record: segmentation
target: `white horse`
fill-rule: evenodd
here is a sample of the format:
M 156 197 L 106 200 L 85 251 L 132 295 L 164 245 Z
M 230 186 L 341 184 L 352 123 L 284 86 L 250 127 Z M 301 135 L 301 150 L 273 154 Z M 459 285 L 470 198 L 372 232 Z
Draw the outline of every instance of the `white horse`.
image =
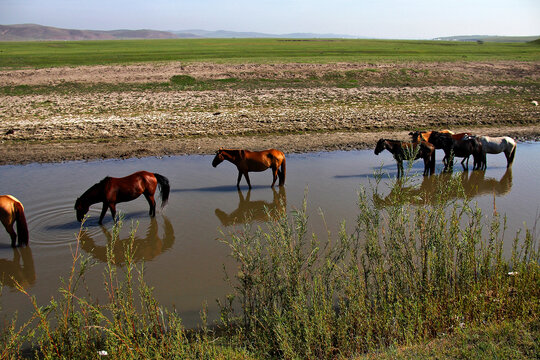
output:
M 514 159 L 517 144 L 516 144 L 515 140 L 507 136 L 499 137 L 479 136 L 478 138 L 482 144 L 482 162 L 481 169 L 486 169 L 487 165 L 486 158 L 486 153 L 494 154 L 498 154 L 504 151 L 507 161 L 507 168 L 511 165 Z

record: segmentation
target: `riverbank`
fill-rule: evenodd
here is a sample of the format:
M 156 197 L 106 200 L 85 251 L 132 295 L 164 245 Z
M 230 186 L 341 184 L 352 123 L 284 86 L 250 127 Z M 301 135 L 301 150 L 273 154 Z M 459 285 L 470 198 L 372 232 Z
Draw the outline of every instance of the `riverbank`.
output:
M 522 140 L 538 140 L 540 136 L 540 108 L 532 102 L 540 98 L 540 63 L 503 61 L 497 62 L 399 63 L 266 64 L 152 63 L 148 64 L 70 67 L 0 71 L 0 139 L 2 150 L 1 164 L 15 164 L 190 154 L 210 154 L 220 147 L 256 149 L 278 148 L 287 153 L 294 152 L 372 148 L 380 137 L 408 140 L 408 131 L 426 129 L 449 129 L 488 135 L 507 135 Z
M 277 148 L 287 153 L 319 151 L 353 150 L 374 148 L 377 141 L 380 137 L 407 140 L 409 136 L 407 131 L 387 131 L 383 132 L 339 132 L 272 135 L 209 137 L 199 137 L 179 139 L 169 139 L 133 140 L 125 139 L 82 141 L 63 141 L 43 143 L 31 142 L 3 141 L 2 146 L 2 156 L 0 160 L 0 165 L 14 164 L 45 163 L 86 160 L 118 159 L 140 157 L 203 154 L 213 154 L 219 147 L 230 148 L 242 148 L 256 150 L 271 148 Z M 540 125 L 521 127 L 514 127 L 456 128 L 457 132 L 466 131 L 493 136 L 510 136 L 520 141 L 540 141 Z

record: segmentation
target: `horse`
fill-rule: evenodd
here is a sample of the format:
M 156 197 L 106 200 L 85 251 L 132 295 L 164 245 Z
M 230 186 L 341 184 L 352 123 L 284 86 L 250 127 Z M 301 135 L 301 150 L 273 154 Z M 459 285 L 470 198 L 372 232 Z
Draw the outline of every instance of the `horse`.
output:
M 479 136 L 478 138 L 482 145 L 482 169 L 487 169 L 487 163 L 486 154 L 496 154 L 504 152 L 507 160 L 507 168 L 512 165 L 515 155 L 517 145 L 514 139 L 507 136 L 499 137 Z
M 78 198 L 75 203 L 76 216 L 78 221 L 81 222 L 88 211 L 91 205 L 102 202 L 103 206 L 98 223 L 101 225 L 108 208 L 110 210 L 114 221 L 116 221 L 116 204 L 133 200 L 143 194 L 149 204 L 150 208 L 149 215 L 154 218 L 156 202 L 154 198 L 155 191 L 158 186 L 161 193 L 162 208 L 166 205 L 170 191 L 170 187 L 168 179 L 160 174 L 143 171 L 139 171 L 123 178 L 106 177 L 91 187 Z
M 398 172 L 397 177 L 400 178 L 403 174 L 403 160 L 415 160 L 422 158 L 424 162 L 424 170 L 423 174 L 424 176 L 433 174 L 435 170 L 434 161 L 433 162 L 434 157 L 435 147 L 430 143 L 423 141 L 416 143 L 403 142 L 396 140 L 385 139 L 381 138 L 378 142 L 374 151 L 376 156 L 385 149 L 392 153 L 397 163 L 397 168 Z
M 412 137 L 412 142 L 415 143 L 421 141 L 425 141 L 430 143 L 429 138 L 434 131 L 416 131 L 408 133 Z M 445 129 L 437 132 L 451 135 L 453 139 L 460 140 L 464 139 L 467 136 L 472 136 L 472 134 L 466 132 L 455 134 L 452 130 Z M 443 159 L 443 163 L 447 168 L 448 164 L 445 162 L 449 159 L 445 156 Z M 440 149 L 440 147 L 435 146 L 436 149 Z M 433 161 L 435 161 L 435 157 L 433 157 Z
M 229 161 L 235 165 L 238 169 L 237 188 L 240 189 L 240 182 L 243 174 L 250 189 L 252 188 L 248 172 L 260 172 L 272 168 L 273 180 L 271 187 L 273 187 L 279 176 L 279 186 L 284 186 L 286 173 L 286 161 L 284 153 L 276 149 L 272 149 L 261 151 L 254 151 L 235 149 L 226 149 L 220 148 L 216 153 L 211 166 L 216 167 L 225 160 Z
M 469 158 L 472 154 L 474 159 L 474 169 L 479 169 L 482 165 L 483 160 L 482 153 L 482 143 L 474 136 L 464 135 L 460 140 L 456 136 L 440 132 L 434 131 L 430 133 L 429 142 L 435 146 L 435 148 L 441 149 L 445 152 L 445 156 L 443 162 L 445 165 L 445 170 L 451 170 L 453 167 L 453 160 L 454 156 L 461 157 L 463 158 L 461 164 L 464 170 L 468 170 Z
M 409 132 L 410 137 L 411 136 L 413 144 L 414 143 L 424 141 L 429 142 L 429 137 L 433 131 L 416 131 L 412 132 Z M 446 133 L 453 135 L 455 133 L 450 130 L 446 129 L 441 131 L 439 132 Z
M 29 234 L 23 204 L 12 195 L 0 195 L 0 220 L 11 238 L 11 246 L 15 248 L 16 241 L 18 235 L 18 246 L 28 245 L 29 239 Z M 13 230 L 13 225 L 16 221 L 17 225 L 17 233 Z

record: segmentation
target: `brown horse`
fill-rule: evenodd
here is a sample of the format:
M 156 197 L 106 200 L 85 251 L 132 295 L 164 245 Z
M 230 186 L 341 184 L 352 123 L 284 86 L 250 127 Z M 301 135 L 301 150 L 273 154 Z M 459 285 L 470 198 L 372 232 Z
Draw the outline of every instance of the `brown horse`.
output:
M 279 186 L 283 186 L 285 183 L 286 169 L 286 162 L 284 153 L 276 149 L 272 149 L 261 151 L 254 151 L 234 149 L 219 149 L 216 154 L 212 162 L 212 166 L 215 167 L 225 160 L 227 160 L 236 165 L 238 170 L 237 187 L 238 189 L 243 174 L 251 190 L 252 189 L 249 177 L 248 172 L 260 172 L 272 168 L 273 180 L 271 187 L 273 187 L 278 177 L 279 177 Z
M 21 202 L 11 195 L 0 195 L 0 220 L 11 237 L 11 246 L 15 247 L 17 235 L 18 235 L 18 246 L 28 245 L 29 239 L 29 234 L 23 206 Z M 17 222 L 17 232 L 16 234 L 13 228 L 13 224 Z
M 433 162 L 435 149 L 433 145 L 424 141 L 417 143 L 402 142 L 397 140 L 379 139 L 374 152 L 377 155 L 386 149 L 393 154 L 393 156 L 397 163 L 397 168 L 398 172 L 397 177 L 400 178 L 403 174 L 403 160 L 414 160 L 422 158 L 424 162 L 424 176 L 433 174 L 435 170 L 434 161 Z
M 155 209 L 156 203 L 154 197 L 155 189 L 159 186 L 163 208 L 167 202 L 170 190 L 169 182 L 167 178 L 159 174 L 144 171 L 140 171 L 122 178 L 107 177 L 91 187 L 76 200 L 75 207 L 78 222 L 83 220 L 85 214 L 89 211 L 89 207 L 93 204 L 102 202 L 103 206 L 99 220 L 101 225 L 108 208 L 110 209 L 113 219 L 116 222 L 116 203 L 131 201 L 143 194 L 149 204 L 150 208 L 149 214 L 151 217 L 155 216 Z
M 445 129 L 446 130 L 436 131 L 420 131 L 410 132 L 409 134 L 412 138 L 413 143 L 414 142 L 423 141 L 429 142 L 429 139 L 432 133 L 436 132 L 445 134 L 449 134 L 453 139 L 458 140 L 463 140 L 466 136 L 468 137 L 475 136 L 472 134 L 467 132 L 459 133 L 455 134 L 455 133 L 449 130 Z

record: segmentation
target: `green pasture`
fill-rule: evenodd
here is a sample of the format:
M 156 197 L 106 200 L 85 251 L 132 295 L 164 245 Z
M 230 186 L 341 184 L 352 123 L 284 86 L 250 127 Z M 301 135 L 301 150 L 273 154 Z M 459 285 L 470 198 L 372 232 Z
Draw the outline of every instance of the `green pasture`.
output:
M 487 43 L 443 41 L 370 40 L 324 39 L 175 39 L 171 40 L 124 40 L 102 41 L 55 41 L 33 42 L 0 42 L 0 69 L 39 68 L 62 66 L 68 66 L 172 61 L 193 62 L 248 63 L 297 62 L 309 63 L 350 62 L 467 61 L 492 61 L 503 60 L 540 61 L 540 46 L 536 43 Z

